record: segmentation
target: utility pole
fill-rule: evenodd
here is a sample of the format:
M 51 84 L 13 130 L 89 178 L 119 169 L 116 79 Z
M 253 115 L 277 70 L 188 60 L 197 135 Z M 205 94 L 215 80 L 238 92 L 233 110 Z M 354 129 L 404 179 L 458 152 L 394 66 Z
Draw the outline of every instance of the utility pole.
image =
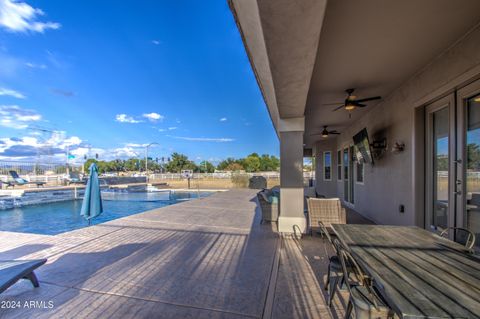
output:
M 148 150 L 150 146 L 155 145 L 160 145 L 160 144 L 155 142 L 151 142 L 145 146 L 145 173 L 147 181 L 148 183 Z

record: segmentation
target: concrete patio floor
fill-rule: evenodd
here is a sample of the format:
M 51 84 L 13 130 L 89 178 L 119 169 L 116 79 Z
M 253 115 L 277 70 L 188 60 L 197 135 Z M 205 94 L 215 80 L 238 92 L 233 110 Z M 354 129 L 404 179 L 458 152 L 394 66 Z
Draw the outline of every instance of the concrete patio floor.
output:
M 41 287 L 34 289 L 28 281 L 21 281 L 0 295 L 0 304 L 6 305 L 5 301 L 19 301 L 20 307 L 0 309 L 1 318 L 190 318 L 338 318 L 343 316 L 344 298 L 337 298 L 332 312 L 326 305 L 326 294 L 323 284 L 330 249 L 319 237 L 307 237 L 299 241 L 292 238 L 282 238 L 274 231 L 275 225 L 260 224 L 260 212 L 255 199 L 255 190 L 233 190 L 214 194 L 209 197 L 169 206 L 90 227 L 53 236 L 0 232 L 0 259 L 23 259 L 48 258 L 48 262 L 37 271 Z

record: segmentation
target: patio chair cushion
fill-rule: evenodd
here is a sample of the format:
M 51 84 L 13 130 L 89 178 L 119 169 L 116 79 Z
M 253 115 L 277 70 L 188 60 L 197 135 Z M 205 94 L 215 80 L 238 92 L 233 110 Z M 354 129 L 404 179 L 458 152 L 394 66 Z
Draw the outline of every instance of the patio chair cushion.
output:
M 268 199 L 269 203 L 274 204 L 278 204 L 279 202 L 279 198 L 277 196 L 273 195 L 271 196 L 269 196 Z

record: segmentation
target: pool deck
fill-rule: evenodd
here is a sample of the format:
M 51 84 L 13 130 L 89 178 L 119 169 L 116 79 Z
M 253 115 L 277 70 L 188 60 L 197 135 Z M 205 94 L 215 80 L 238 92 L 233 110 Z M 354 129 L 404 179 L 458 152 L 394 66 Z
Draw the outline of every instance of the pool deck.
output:
M 253 190 L 234 190 L 215 194 L 209 197 L 169 206 L 90 227 L 53 236 L 0 232 L 0 259 L 25 259 L 48 258 L 48 262 L 37 271 L 41 287 L 33 288 L 29 282 L 21 281 L 0 295 L 0 301 L 19 301 L 20 307 L 16 309 L 0 309 L 0 318 L 210 318 L 341 318 L 346 298 L 341 294 L 331 311 L 326 305 L 326 293 L 323 286 L 328 260 L 328 246 L 318 237 L 308 237 L 300 241 L 276 234 L 274 224 L 260 224 L 260 213 Z M 36 305 L 28 302 L 37 301 Z

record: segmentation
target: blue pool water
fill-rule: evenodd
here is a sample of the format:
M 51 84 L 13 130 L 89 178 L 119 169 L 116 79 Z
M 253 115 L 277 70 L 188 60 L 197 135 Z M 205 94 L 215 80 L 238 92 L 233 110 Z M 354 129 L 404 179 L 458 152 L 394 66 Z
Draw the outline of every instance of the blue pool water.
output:
M 0 231 L 5 231 L 40 234 L 53 235 L 89 226 L 87 222 L 80 214 L 82 200 L 74 200 L 60 202 L 26 206 L 0 211 Z M 210 195 L 212 193 L 206 192 L 175 192 L 170 195 L 164 192 L 152 193 L 143 192 L 141 193 L 123 193 L 114 192 L 110 193 L 102 193 L 104 212 L 98 217 L 93 220 L 91 224 L 98 224 L 149 210 L 174 204 L 182 201 Z

